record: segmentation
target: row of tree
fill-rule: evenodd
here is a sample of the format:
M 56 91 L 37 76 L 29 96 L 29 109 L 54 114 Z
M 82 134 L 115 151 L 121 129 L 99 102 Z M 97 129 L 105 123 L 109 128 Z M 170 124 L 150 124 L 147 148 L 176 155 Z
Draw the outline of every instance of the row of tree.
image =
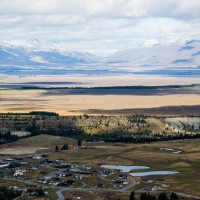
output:
M 15 134 L 11 134 L 11 131 L 10 130 L 4 133 L 1 133 L 0 131 L 0 144 L 8 143 L 13 142 L 20 138 L 21 137 L 19 137 L 16 135 Z
M 68 150 L 69 148 L 67 143 L 66 143 L 62 146 L 61 150 Z M 80 147 L 82 146 L 82 141 L 80 140 L 77 141 L 77 146 Z M 59 152 L 59 148 L 57 145 L 55 148 L 56 153 L 58 150 Z
M 141 193 L 140 198 L 140 200 L 170 200 L 168 199 L 173 200 L 177 200 L 179 199 L 177 194 L 173 192 L 172 192 L 170 196 L 170 197 L 169 199 L 166 193 L 160 193 L 156 199 L 156 196 L 154 195 L 152 195 L 148 193 L 149 194 L 145 193 Z M 135 200 L 135 193 L 136 192 L 132 191 L 129 197 L 129 200 Z
M 20 196 L 21 196 L 22 191 L 21 193 L 21 191 L 16 191 L 13 189 L 8 189 L 8 188 L 4 186 L 0 186 L 0 200 L 12 200 Z

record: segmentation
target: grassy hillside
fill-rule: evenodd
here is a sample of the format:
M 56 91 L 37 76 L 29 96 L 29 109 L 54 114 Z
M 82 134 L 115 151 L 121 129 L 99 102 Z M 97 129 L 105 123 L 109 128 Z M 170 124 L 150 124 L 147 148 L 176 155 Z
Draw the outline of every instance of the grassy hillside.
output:
M 20 139 L 12 144 L 17 145 L 24 145 L 40 147 L 43 146 L 49 146 L 62 145 L 66 143 L 69 144 L 75 144 L 78 142 L 75 139 L 64 137 L 55 136 L 42 134 L 43 135 L 40 135 L 23 139 Z

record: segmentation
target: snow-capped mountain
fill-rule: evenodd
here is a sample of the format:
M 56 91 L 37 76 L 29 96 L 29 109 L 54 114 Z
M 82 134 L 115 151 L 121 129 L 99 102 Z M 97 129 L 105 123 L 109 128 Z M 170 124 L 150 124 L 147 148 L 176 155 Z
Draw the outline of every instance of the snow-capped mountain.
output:
M 200 66 L 200 40 L 186 38 L 182 39 L 166 39 L 150 40 L 145 43 L 131 48 L 126 50 L 119 51 L 110 56 L 106 60 L 106 62 L 121 62 L 121 63 L 125 62 L 129 62 L 133 64 L 133 66 L 152 66 L 157 67 L 157 66 L 166 68 L 175 67 L 196 67 Z
M 85 52 L 70 50 L 59 45 L 36 39 L 25 41 L 21 40 L 9 41 L 0 41 L 0 74 L 7 74 L 23 76 L 36 74 L 54 74 L 83 73 L 92 74 L 121 73 L 136 73 L 182 75 L 200 75 L 200 39 L 199 35 L 196 40 L 195 37 L 176 39 L 171 39 L 161 38 L 147 41 L 144 43 L 125 50 L 119 51 L 106 58 L 102 58 Z
M 26 66 L 31 65 L 38 65 L 43 64 L 52 65 L 56 64 L 56 65 L 84 63 L 89 63 L 98 62 L 99 58 L 99 57 L 96 56 L 91 54 L 79 51 L 73 51 L 61 46 L 44 41 L 36 39 L 32 40 L 24 41 L 23 40 L 5 41 L 0 42 L 0 65 L 13 65 L 17 66 L 26 65 Z

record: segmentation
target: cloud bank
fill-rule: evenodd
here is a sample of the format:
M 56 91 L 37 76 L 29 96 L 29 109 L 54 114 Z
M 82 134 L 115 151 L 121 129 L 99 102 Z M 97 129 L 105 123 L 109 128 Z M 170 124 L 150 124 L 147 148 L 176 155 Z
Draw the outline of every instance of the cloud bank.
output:
M 118 50 L 130 47 L 146 40 L 161 37 L 182 37 L 200 33 L 200 1 L 196 0 L 133 0 L 44 0 L 36 0 L 32 1 L 22 0 L 0 0 L 0 37 L 4 40 L 38 38 L 62 44 L 72 49 L 88 51 L 100 55 L 107 55 Z

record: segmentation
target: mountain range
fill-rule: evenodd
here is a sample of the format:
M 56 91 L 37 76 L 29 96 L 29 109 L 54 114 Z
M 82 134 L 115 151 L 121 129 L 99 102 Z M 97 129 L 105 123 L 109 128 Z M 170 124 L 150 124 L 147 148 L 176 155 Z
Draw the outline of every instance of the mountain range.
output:
M 105 73 L 138 73 L 175 74 L 188 75 L 186 74 L 198 75 L 200 67 L 200 40 L 192 38 L 172 39 L 159 38 L 155 40 L 150 40 L 142 44 L 132 47 L 128 49 L 119 51 L 107 57 L 100 57 L 86 52 L 70 50 L 62 46 L 37 39 L 25 41 L 24 40 L 4 41 L 0 41 L 0 73 L 5 74 L 14 74 L 25 75 L 30 73 L 34 74 L 77 73 L 96 73 L 100 74 Z

